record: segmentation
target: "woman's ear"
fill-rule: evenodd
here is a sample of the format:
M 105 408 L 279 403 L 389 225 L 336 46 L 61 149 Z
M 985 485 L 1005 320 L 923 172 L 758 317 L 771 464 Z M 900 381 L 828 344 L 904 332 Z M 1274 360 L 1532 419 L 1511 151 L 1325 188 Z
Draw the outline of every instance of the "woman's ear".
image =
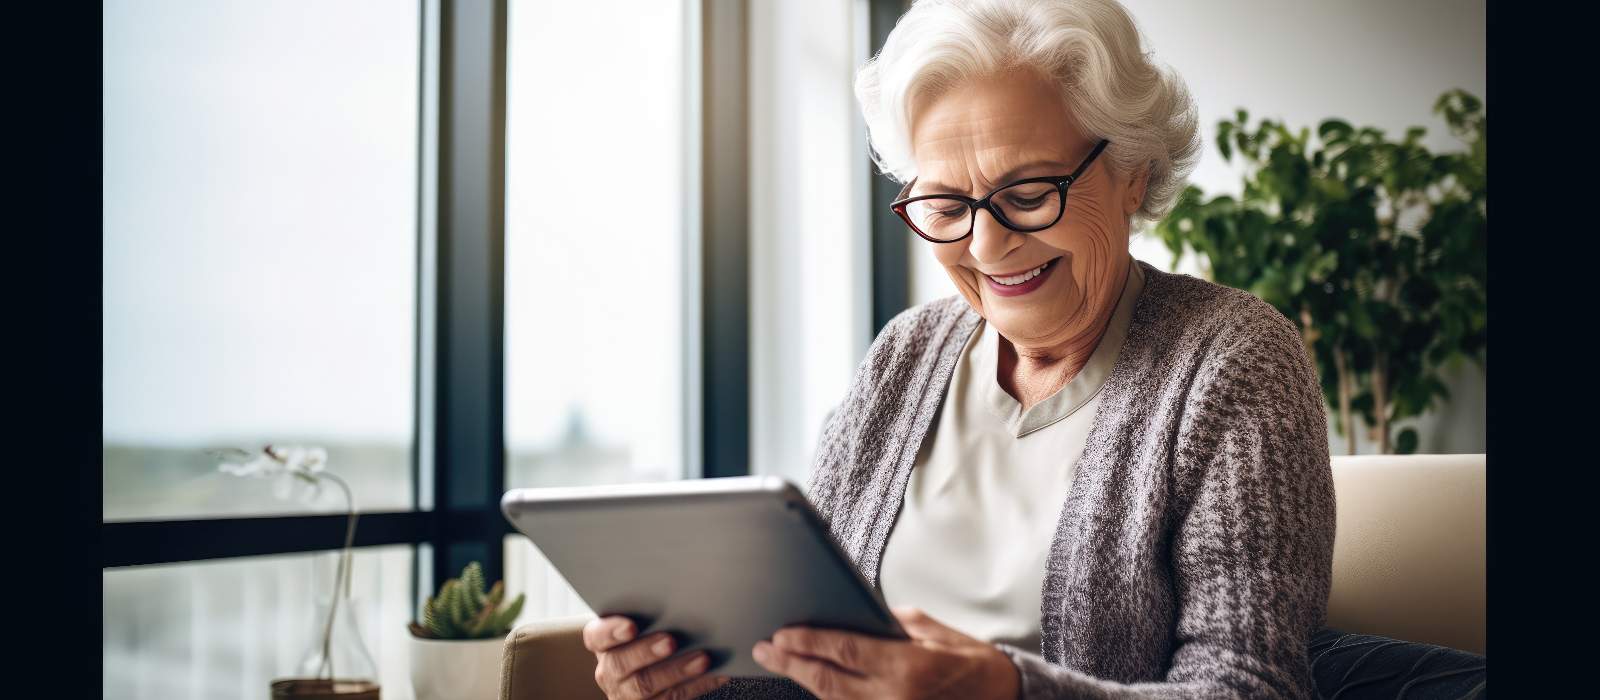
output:
M 1125 216 L 1130 216 L 1139 209 L 1144 199 L 1150 172 L 1149 164 L 1146 164 L 1130 178 L 1126 191 L 1126 195 L 1123 207 Z

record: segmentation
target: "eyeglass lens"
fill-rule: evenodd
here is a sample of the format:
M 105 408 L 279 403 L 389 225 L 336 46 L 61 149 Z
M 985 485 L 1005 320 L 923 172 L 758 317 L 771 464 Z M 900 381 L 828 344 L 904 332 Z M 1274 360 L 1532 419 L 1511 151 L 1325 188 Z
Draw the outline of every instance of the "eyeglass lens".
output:
M 1002 224 L 1015 229 L 1034 230 L 1046 227 L 1054 223 L 1061 213 L 1063 202 L 1059 188 L 1048 181 L 1016 184 L 996 192 L 990 199 L 992 209 L 998 213 Z M 930 198 L 909 203 L 905 207 L 907 218 L 922 234 L 941 240 L 953 240 L 966 236 L 974 222 L 971 206 L 966 201 L 950 198 Z

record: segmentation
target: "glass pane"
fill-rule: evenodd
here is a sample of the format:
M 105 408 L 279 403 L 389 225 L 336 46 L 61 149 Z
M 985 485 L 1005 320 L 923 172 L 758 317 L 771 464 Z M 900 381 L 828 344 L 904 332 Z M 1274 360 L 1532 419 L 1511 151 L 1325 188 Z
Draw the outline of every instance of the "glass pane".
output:
M 972 208 L 962 200 L 934 198 L 908 203 L 905 208 L 907 216 L 918 231 L 940 240 L 954 240 L 965 236 L 971 229 L 973 223 Z
M 331 3 L 200 2 L 107 0 L 103 5 L 103 391 L 103 518 L 110 520 L 254 514 L 343 508 L 333 493 L 312 503 L 274 499 L 271 489 L 220 474 L 202 447 L 258 448 L 267 443 L 320 445 L 329 451 L 328 469 L 350 481 L 364 510 L 407 509 L 411 504 L 410 450 L 413 439 L 419 11 L 417 4 L 384 0 Z
M 220 560 L 212 562 L 113 569 L 103 571 L 103 696 L 133 700 L 181 698 L 266 698 L 274 678 L 291 677 L 303 654 L 322 638 L 312 600 L 332 588 L 334 552 Z M 378 669 L 382 698 L 412 698 L 409 676 L 406 623 L 414 617 L 412 601 L 412 547 L 400 546 L 356 549 L 351 584 L 361 636 Z
M 677 479 L 684 473 L 684 188 L 683 8 L 680 2 L 626 0 L 616 4 L 518 0 L 509 6 L 506 291 L 506 429 L 509 487 Z M 605 50 L 596 50 L 593 33 L 573 29 L 605 26 Z

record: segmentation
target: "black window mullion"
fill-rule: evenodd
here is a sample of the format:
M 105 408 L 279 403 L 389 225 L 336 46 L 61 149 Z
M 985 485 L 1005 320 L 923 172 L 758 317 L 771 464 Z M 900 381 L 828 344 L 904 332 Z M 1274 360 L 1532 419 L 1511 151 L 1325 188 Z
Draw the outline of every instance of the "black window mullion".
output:
M 896 315 L 910 306 L 909 281 L 910 272 L 909 237 L 903 223 L 888 207 L 902 187 L 880 172 L 868 158 L 871 185 L 870 202 L 870 224 L 872 281 L 871 286 L 873 337 Z M 890 31 L 907 6 L 906 0 L 869 0 L 868 23 L 871 56 L 881 51 Z
M 437 253 L 433 439 L 433 505 L 444 517 L 435 519 L 431 538 L 434 587 L 460 571 L 470 561 L 481 561 L 488 581 L 503 579 L 503 537 L 507 530 L 497 506 L 505 485 L 504 414 L 504 227 L 506 68 L 506 0 L 441 0 L 439 33 Z
M 416 270 L 412 469 L 412 510 L 431 511 L 434 507 L 434 451 L 437 307 L 438 141 L 438 93 L 440 58 L 440 9 L 438 0 L 419 0 L 418 5 L 418 80 L 416 216 Z M 432 596 L 434 571 L 431 563 L 431 549 L 414 546 L 411 570 L 411 598 L 415 610 L 420 610 L 427 596 Z M 418 540 L 432 540 L 436 533 L 431 529 Z
M 748 475 L 750 458 L 749 351 L 748 67 L 746 3 L 734 0 L 706 0 L 701 15 L 702 164 L 701 299 L 702 345 L 702 477 Z
M 316 515 L 115 522 L 103 523 L 101 528 L 102 568 L 200 561 L 232 557 L 262 556 L 338 549 L 343 543 L 348 516 L 344 514 L 321 514 Z M 435 527 L 433 513 L 403 512 L 382 512 L 360 514 L 355 541 L 357 547 L 412 544 L 421 540 Z

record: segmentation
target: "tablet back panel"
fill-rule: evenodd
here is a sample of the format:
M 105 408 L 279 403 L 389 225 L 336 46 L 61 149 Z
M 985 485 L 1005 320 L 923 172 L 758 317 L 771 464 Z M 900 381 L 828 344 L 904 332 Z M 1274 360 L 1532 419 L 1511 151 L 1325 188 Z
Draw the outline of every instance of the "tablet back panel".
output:
M 681 652 L 705 648 L 712 658 L 712 672 L 732 676 L 773 676 L 750 658 L 751 647 L 789 623 L 851 630 L 886 637 L 905 638 L 905 634 L 881 601 L 827 534 L 826 526 L 796 487 L 778 477 L 733 477 L 626 486 L 519 489 L 507 493 L 501 504 L 508 519 L 545 555 L 591 609 L 600 615 L 623 614 L 636 619 L 643 634 L 660 630 L 675 632 Z

